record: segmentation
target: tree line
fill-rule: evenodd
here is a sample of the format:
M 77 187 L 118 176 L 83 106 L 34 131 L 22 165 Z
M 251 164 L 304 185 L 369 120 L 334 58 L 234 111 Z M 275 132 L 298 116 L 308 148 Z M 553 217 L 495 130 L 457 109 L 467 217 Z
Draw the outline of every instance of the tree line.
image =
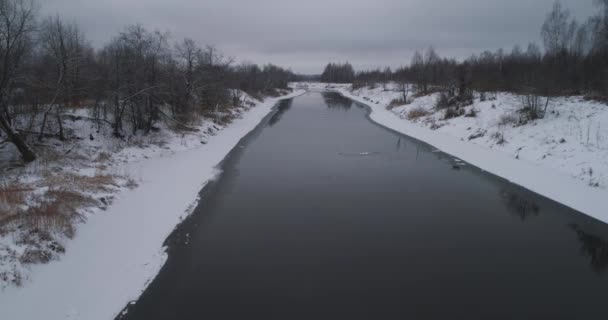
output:
M 321 81 L 329 83 L 352 83 L 355 79 L 355 72 L 353 66 L 347 62 L 342 64 L 338 63 L 330 63 L 325 67 L 324 71 L 321 76 Z
M 213 46 L 202 46 L 187 38 L 173 44 L 167 32 L 151 31 L 140 25 L 128 26 L 100 49 L 93 47 L 77 24 L 64 21 L 58 16 L 39 19 L 38 4 L 35 0 L 0 0 L 0 144 L 13 143 L 26 162 L 36 160 L 36 153 L 31 147 L 31 142 L 51 137 L 64 141 L 71 139 L 64 126 L 67 107 L 89 106 L 93 115 L 90 120 L 101 126 L 109 127 L 116 138 L 123 138 L 128 134 L 149 133 L 161 121 L 169 121 L 188 129 L 187 123 L 195 117 L 237 106 L 243 91 L 255 96 L 270 95 L 276 88 L 285 88 L 294 75 L 291 71 L 272 65 L 259 66 L 251 63 L 235 64 L 233 58 L 226 57 Z
M 472 89 L 483 93 L 488 92 L 504 91 L 536 96 L 577 95 L 585 95 L 594 99 L 608 101 L 608 0 L 595 0 L 598 9 L 597 13 L 584 22 L 578 22 L 560 2 L 556 1 L 542 25 L 540 34 L 544 45 L 544 51 L 538 44 L 530 43 L 527 47 L 515 46 L 510 52 L 500 49 L 494 52 L 488 51 L 473 55 L 463 61 L 440 57 L 432 46 L 423 52 L 417 50 L 409 64 L 393 71 L 389 69 L 358 72 L 353 79 L 354 88 L 392 81 L 398 82 L 406 98 L 411 83 L 415 90 L 423 94 L 438 90 L 446 93 L 449 98 L 470 96 Z

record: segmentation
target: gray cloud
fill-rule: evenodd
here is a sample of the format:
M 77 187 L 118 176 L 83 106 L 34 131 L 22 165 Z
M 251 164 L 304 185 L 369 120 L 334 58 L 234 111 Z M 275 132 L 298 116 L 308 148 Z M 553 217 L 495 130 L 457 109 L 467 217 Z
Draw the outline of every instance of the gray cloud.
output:
M 258 63 L 270 62 L 293 68 L 296 72 L 319 73 L 327 61 L 350 61 L 358 68 L 362 69 L 389 65 L 395 67 L 408 62 L 414 50 L 433 45 L 442 55 L 461 58 L 486 49 L 509 48 L 516 44 L 526 45 L 529 41 L 538 41 L 540 27 L 553 2 L 548 0 L 367 0 L 173 0 L 41 0 L 42 15 L 58 15 L 79 23 L 95 46 L 101 46 L 129 24 L 140 23 L 151 29 L 170 31 L 174 39 L 190 37 L 202 44 L 214 44 L 229 56 Z M 594 12 L 593 0 L 561 0 L 581 22 Z

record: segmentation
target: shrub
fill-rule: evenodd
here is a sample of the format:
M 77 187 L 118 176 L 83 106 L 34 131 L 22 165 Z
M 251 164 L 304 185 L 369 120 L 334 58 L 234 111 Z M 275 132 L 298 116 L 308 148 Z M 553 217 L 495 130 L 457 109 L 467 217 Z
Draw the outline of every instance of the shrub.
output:
M 457 105 L 460 107 L 471 106 L 474 102 L 474 95 L 472 91 L 468 90 L 455 97 Z
M 548 108 L 550 99 L 548 96 L 545 101 L 542 101 L 541 96 L 535 93 L 530 93 L 522 96 L 522 103 L 523 107 L 519 111 L 523 117 L 520 122 L 525 122 L 533 120 L 540 119 L 544 118 Z
M 405 102 L 402 98 L 398 98 L 391 100 L 391 101 L 387 107 L 389 110 L 396 107 L 402 106 L 408 104 L 406 100 Z
M 484 137 L 487 132 L 486 130 L 479 129 L 478 131 L 470 135 L 468 138 L 469 141 L 474 140 L 479 138 Z
M 437 130 L 444 126 L 442 124 L 438 124 L 438 123 L 434 121 L 430 123 L 430 129 L 433 130 Z
M 477 109 L 473 108 L 471 108 L 465 115 L 465 117 L 473 118 L 477 117 L 478 111 Z
M 496 132 L 492 134 L 491 138 L 497 141 L 495 142 L 499 145 L 502 145 L 506 143 L 506 139 L 505 139 L 503 134 L 500 132 Z
M 510 125 L 515 126 L 518 122 L 519 124 L 519 119 L 516 115 L 512 114 L 504 114 L 500 116 L 498 124 L 500 126 L 505 126 Z
M 429 111 L 422 107 L 417 107 L 413 108 L 408 112 L 407 117 L 408 120 L 416 120 L 422 117 L 423 117 L 427 116 L 431 114 Z
M 472 92 L 468 91 L 456 96 L 452 92 L 444 92 L 441 93 L 436 102 L 436 109 L 439 110 L 455 107 L 453 108 L 459 109 L 474 104 L 474 97 Z
M 435 106 L 436 109 L 438 110 L 442 110 L 448 108 L 450 105 L 450 98 L 447 93 L 443 92 L 442 92 L 437 99 Z
M 455 107 L 449 107 L 445 110 L 444 119 L 445 120 L 446 120 L 454 118 L 459 117 L 465 114 L 465 110 L 463 108 Z
M 356 90 L 363 88 L 366 86 L 366 83 L 362 81 L 354 81 L 352 84 L 351 88 L 353 91 Z
M 585 101 L 595 101 L 603 103 L 608 104 L 608 96 L 600 93 L 591 93 L 584 96 L 584 98 Z

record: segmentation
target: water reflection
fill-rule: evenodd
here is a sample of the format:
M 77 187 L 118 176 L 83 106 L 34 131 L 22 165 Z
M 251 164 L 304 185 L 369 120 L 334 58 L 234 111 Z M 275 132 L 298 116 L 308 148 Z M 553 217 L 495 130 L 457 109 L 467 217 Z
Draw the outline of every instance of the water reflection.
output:
M 320 95 L 322 95 L 324 101 L 328 108 L 333 109 L 337 109 L 346 111 L 350 109 L 353 105 L 353 101 L 342 96 L 336 93 L 328 92 L 324 92 Z
M 581 243 L 581 252 L 590 258 L 590 263 L 594 271 L 601 273 L 605 272 L 608 268 L 608 241 L 594 234 L 588 233 L 583 230 L 577 225 L 571 225 L 572 230 L 577 234 L 578 238 Z
M 269 120 L 268 125 L 272 127 L 273 126 L 277 123 L 279 122 L 282 117 L 291 107 L 293 103 L 293 99 L 287 99 L 289 100 L 284 100 L 280 101 L 277 107 L 277 110 L 272 116 Z
M 525 221 L 532 217 L 539 216 L 541 209 L 537 203 L 531 197 L 518 192 L 512 191 L 506 189 L 502 189 L 500 193 L 501 198 L 505 204 L 507 209 L 512 213 L 523 221 Z

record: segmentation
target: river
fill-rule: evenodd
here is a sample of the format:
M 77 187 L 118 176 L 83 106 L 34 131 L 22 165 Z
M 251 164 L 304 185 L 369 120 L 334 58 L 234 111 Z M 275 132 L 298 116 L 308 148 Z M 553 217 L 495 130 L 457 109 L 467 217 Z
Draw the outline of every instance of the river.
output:
M 608 225 L 602 223 L 467 164 L 424 143 L 388 130 L 370 121 L 366 107 L 333 93 L 311 92 L 305 95 L 279 103 L 273 113 L 235 148 L 222 164 L 222 176 L 202 189 L 200 204 L 167 240 L 169 259 L 160 273 L 137 302 L 128 306 L 127 320 L 180 319 L 542 319 L 607 319 Z

